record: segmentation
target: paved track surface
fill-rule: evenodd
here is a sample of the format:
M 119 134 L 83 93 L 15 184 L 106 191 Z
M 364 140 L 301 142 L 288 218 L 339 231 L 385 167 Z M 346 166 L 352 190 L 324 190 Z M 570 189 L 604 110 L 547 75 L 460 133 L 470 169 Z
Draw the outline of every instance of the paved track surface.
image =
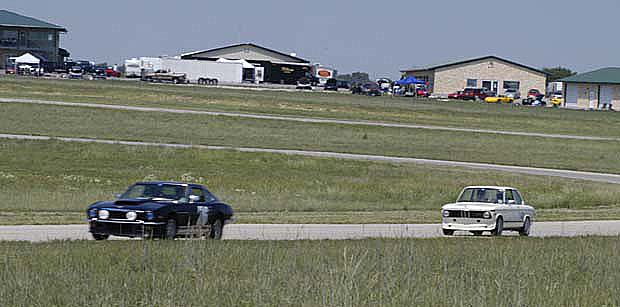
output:
M 276 149 L 237 147 L 181 144 L 143 142 L 110 140 L 102 139 L 78 138 L 24 135 L 14 134 L 0 134 L 0 139 L 13 139 L 39 141 L 47 141 L 52 140 L 66 142 L 91 143 L 131 146 L 147 146 L 188 149 L 186 148 L 194 148 L 208 150 L 230 150 L 242 152 L 267 153 L 292 155 L 357 160 L 374 161 L 396 163 L 410 163 L 441 166 L 448 167 L 459 167 L 517 173 L 533 175 L 550 176 L 591 181 L 620 184 L 620 175 L 616 174 L 612 174 L 588 172 L 542 168 L 526 167 L 468 162 L 437 160 L 412 158 L 374 155 L 354 154 L 330 152 Z
M 367 225 L 311 224 L 233 224 L 225 227 L 223 239 L 228 240 L 336 240 L 374 238 L 429 238 L 442 237 L 440 225 L 436 224 L 371 224 Z M 54 240 L 92 240 L 86 224 L 78 225 L 36 225 L 0 226 L 0 241 L 19 241 L 42 242 Z M 574 222 L 542 222 L 534 223 L 532 230 L 532 236 L 539 237 L 610 236 L 620 236 L 620 221 L 576 221 Z M 506 232 L 505 235 L 518 235 L 513 232 Z M 457 235 L 470 235 L 467 233 L 457 233 Z M 123 239 L 115 236 L 111 239 Z
M 477 133 L 521 136 L 551 138 L 602 141 L 620 141 L 620 138 L 555 134 L 536 133 L 530 132 L 508 131 L 452 127 L 428 125 L 405 124 L 365 121 L 359 121 L 319 118 L 300 117 L 239 113 L 207 111 L 146 107 L 119 105 L 88 103 L 77 103 L 57 101 L 51 101 L 27 99 L 5 98 L 0 98 L 0 103 L 18 103 L 48 105 L 95 108 L 118 110 L 148 112 L 172 113 L 181 114 L 196 114 L 214 116 L 220 116 L 242 118 L 285 121 L 309 123 L 322 123 L 348 125 L 367 126 L 397 128 L 435 130 L 444 131 Z

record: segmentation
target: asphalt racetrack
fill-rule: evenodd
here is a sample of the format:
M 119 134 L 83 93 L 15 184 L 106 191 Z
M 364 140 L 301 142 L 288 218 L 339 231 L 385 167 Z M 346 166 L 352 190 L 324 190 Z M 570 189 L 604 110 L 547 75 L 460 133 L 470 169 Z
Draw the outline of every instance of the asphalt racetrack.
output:
M 355 225 L 345 224 L 231 224 L 224 228 L 223 240 L 339 240 L 373 238 L 429 238 L 442 237 L 440 224 L 359 224 Z M 56 240 L 92 240 L 86 224 L 77 224 L 75 225 L 34 225 L 0 226 L 0 241 L 19 241 L 42 242 Z M 567 222 L 535 222 L 532 227 L 531 236 L 538 237 L 610 236 L 620 236 L 620 221 L 569 221 Z M 504 236 L 517 236 L 516 232 L 505 231 Z M 465 232 L 457 232 L 455 237 L 470 235 Z M 118 239 L 116 236 L 111 239 Z

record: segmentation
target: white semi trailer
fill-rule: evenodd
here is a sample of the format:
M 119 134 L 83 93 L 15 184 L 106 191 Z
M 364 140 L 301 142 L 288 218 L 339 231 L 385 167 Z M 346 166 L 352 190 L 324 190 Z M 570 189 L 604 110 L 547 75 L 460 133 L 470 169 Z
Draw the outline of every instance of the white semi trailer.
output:
M 197 60 L 187 60 L 172 58 L 164 58 L 162 61 L 162 69 L 172 73 L 181 73 L 186 75 L 186 79 L 191 83 L 203 83 L 203 80 L 216 80 L 215 83 L 223 82 L 226 83 L 242 83 L 243 71 L 243 65 L 239 63 L 233 63 L 209 61 Z

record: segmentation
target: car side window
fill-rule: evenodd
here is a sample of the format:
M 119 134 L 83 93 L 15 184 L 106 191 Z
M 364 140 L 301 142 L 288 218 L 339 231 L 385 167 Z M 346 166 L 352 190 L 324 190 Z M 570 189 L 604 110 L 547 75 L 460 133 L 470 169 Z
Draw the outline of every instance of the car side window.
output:
M 515 199 L 513 195 L 513 191 L 511 190 L 506 190 L 506 202 L 509 203 L 514 203 Z
M 199 198 L 198 202 L 205 202 L 205 195 L 202 189 L 196 187 L 192 187 L 190 193 L 190 195 L 194 196 L 198 196 Z
M 208 203 L 215 201 L 216 199 L 209 191 L 205 189 L 204 191 L 205 197 L 205 201 Z
M 513 192 L 516 204 L 523 204 L 523 200 L 520 195 L 518 191 L 514 190 Z

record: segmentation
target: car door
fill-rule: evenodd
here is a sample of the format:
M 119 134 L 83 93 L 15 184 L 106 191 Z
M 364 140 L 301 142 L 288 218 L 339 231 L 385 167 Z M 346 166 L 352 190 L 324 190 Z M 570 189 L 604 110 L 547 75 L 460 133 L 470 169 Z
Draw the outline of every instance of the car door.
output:
M 518 209 L 518 217 L 520 222 L 523 222 L 526 215 L 531 215 L 532 213 L 531 211 L 525 203 L 520 194 L 517 190 L 513 190 L 513 194 L 515 199 L 516 205 Z
M 209 224 L 214 222 L 216 218 L 220 218 L 222 209 L 218 199 L 210 192 L 206 188 L 202 188 L 205 195 L 205 207 L 204 211 L 208 212 L 208 215 L 203 216 L 204 221 Z
M 206 199 L 204 191 L 200 186 L 190 186 L 189 197 L 189 205 L 193 208 L 189 218 L 190 220 L 190 225 L 206 225 L 206 217 L 208 217 L 208 210 L 206 206 Z
M 507 213 L 505 221 L 508 227 L 514 227 L 520 223 L 520 209 L 515 199 L 513 190 L 507 189 L 505 192 L 506 203 L 507 207 Z

